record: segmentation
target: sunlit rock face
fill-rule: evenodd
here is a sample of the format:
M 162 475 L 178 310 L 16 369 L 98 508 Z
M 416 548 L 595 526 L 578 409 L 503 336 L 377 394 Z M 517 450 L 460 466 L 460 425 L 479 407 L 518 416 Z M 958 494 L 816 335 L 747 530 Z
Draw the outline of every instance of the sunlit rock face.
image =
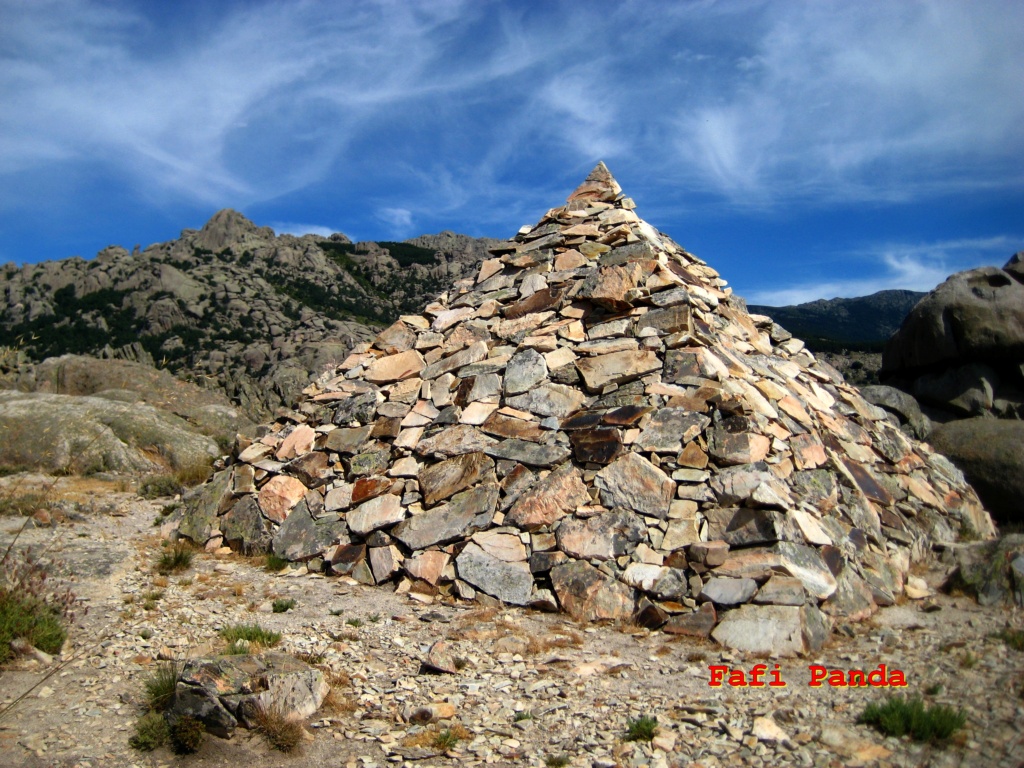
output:
M 256 484 L 237 494 L 234 484 L 209 484 L 221 514 L 254 497 L 271 526 L 280 524 L 283 498 L 292 504 L 274 537 L 274 552 L 303 551 L 308 567 L 443 596 L 561 609 L 585 619 L 640 619 L 675 632 L 715 636 L 725 643 L 747 647 L 752 626 L 770 627 L 782 653 L 810 651 L 826 638 L 829 615 L 860 619 L 900 596 L 910 563 L 927 555 L 933 541 L 995 534 L 991 520 L 956 468 L 904 434 L 835 372 L 765 317 L 749 315 L 714 270 L 639 218 L 604 164 L 600 164 L 566 202 L 492 251 L 476 276 L 457 282 L 419 315 L 404 316 L 375 340 L 357 347 L 341 366 L 306 389 L 300 406 L 268 427 L 254 445 L 244 445 L 225 473 L 250 473 Z M 293 471 L 298 450 L 326 457 Z M 288 477 L 288 495 L 261 490 Z M 325 525 L 336 533 L 333 545 L 315 534 Z M 288 526 L 289 515 L 309 516 L 312 524 Z M 280 541 L 295 531 L 301 542 Z M 325 542 L 313 555 L 310 542 Z

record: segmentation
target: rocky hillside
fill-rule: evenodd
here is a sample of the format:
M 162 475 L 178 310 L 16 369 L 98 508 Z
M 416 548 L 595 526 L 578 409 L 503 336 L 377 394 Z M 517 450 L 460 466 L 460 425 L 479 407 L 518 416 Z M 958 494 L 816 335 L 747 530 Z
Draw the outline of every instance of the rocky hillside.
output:
M 816 351 L 835 351 L 845 348 L 880 350 L 885 343 L 900 326 L 906 316 L 925 294 L 906 290 L 885 290 L 865 297 L 824 299 L 794 306 L 774 307 L 759 305 L 749 305 L 750 313 L 767 315 L 805 342 Z
M 8 374 L 49 357 L 71 353 L 122 358 L 154 364 L 205 385 L 220 387 L 253 417 L 263 418 L 299 392 L 315 374 L 343 360 L 353 343 L 368 339 L 402 313 L 417 310 L 443 289 L 477 267 L 494 241 L 445 232 L 406 242 L 352 242 L 341 233 L 329 237 L 277 235 L 270 228 L 259 227 L 235 211 L 223 209 L 200 230 L 184 230 L 178 239 L 131 252 L 117 246 L 108 247 L 90 261 L 79 258 L 0 268 L 0 346 L 8 349 L 0 364 Z

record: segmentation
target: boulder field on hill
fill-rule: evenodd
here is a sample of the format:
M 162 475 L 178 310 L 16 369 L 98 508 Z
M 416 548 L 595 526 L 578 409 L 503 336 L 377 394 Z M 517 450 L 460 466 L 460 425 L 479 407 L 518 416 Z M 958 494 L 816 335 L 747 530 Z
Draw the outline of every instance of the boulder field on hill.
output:
M 929 556 L 933 543 L 994 536 L 994 525 L 959 471 L 945 459 L 904 435 L 890 419 L 768 317 L 749 315 L 715 271 L 642 220 L 602 163 L 563 204 L 494 249 L 475 276 L 459 280 L 419 315 L 404 315 L 372 342 L 359 345 L 337 369 L 306 388 L 296 409 L 239 443 L 228 464 L 176 514 L 177 533 L 207 547 L 272 552 L 306 567 L 398 589 L 565 611 L 582 620 L 631 620 L 674 633 L 708 636 L 737 649 L 778 654 L 809 653 L 825 642 L 831 617 L 861 620 L 904 594 L 911 563 Z
M 499 241 L 444 232 L 404 242 L 351 242 L 344 234 L 291 236 L 255 224 L 234 210 L 221 210 L 199 230 L 183 229 L 180 238 L 133 251 L 110 245 L 89 261 L 76 257 L 58 261 L 0 266 L 0 377 L 12 353 L 30 363 L 67 354 L 83 354 L 145 362 L 221 390 L 250 417 L 264 422 L 313 380 L 342 361 L 353 344 L 368 340 L 403 312 L 415 311 L 456 279 L 475 272 L 488 247 Z

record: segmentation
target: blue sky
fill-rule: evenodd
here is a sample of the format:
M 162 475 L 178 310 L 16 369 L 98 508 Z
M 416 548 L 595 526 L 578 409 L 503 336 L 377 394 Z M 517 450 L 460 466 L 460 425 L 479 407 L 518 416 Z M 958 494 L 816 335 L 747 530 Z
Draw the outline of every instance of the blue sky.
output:
M 644 218 L 711 264 L 751 302 L 781 304 L 895 288 L 928 290 L 954 270 L 1004 262 L 1024 244 L 1024 2 L 891 2 L 726 0 L 721 2 L 468 0 L 291 2 L 0 0 L 0 261 L 29 262 L 93 254 L 108 244 L 143 245 L 169 240 L 227 206 L 281 232 L 344 232 L 354 239 L 401 239 L 445 229 L 505 239 L 562 201 L 600 159 L 607 163 Z

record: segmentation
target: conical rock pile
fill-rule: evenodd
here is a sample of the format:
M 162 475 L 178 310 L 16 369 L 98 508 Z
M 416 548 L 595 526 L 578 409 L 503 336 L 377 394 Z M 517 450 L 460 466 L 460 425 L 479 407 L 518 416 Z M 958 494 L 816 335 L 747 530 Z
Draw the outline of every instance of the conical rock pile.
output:
M 785 653 L 816 649 L 827 635 L 828 615 L 860 619 L 901 595 L 911 562 L 925 556 L 933 541 L 995 534 L 992 522 L 961 475 L 948 461 L 909 439 L 888 418 L 768 317 L 749 315 L 715 271 L 642 220 L 601 163 L 567 201 L 493 251 L 474 278 L 461 280 L 417 316 L 403 316 L 371 343 L 359 345 L 336 371 L 305 390 L 305 400 L 250 444 L 241 442 L 231 464 L 186 506 L 179 533 L 203 544 L 261 550 L 369 584 L 397 582 L 399 589 L 563 610 L 590 620 L 630 618 L 679 633 L 708 635 L 734 647 Z

